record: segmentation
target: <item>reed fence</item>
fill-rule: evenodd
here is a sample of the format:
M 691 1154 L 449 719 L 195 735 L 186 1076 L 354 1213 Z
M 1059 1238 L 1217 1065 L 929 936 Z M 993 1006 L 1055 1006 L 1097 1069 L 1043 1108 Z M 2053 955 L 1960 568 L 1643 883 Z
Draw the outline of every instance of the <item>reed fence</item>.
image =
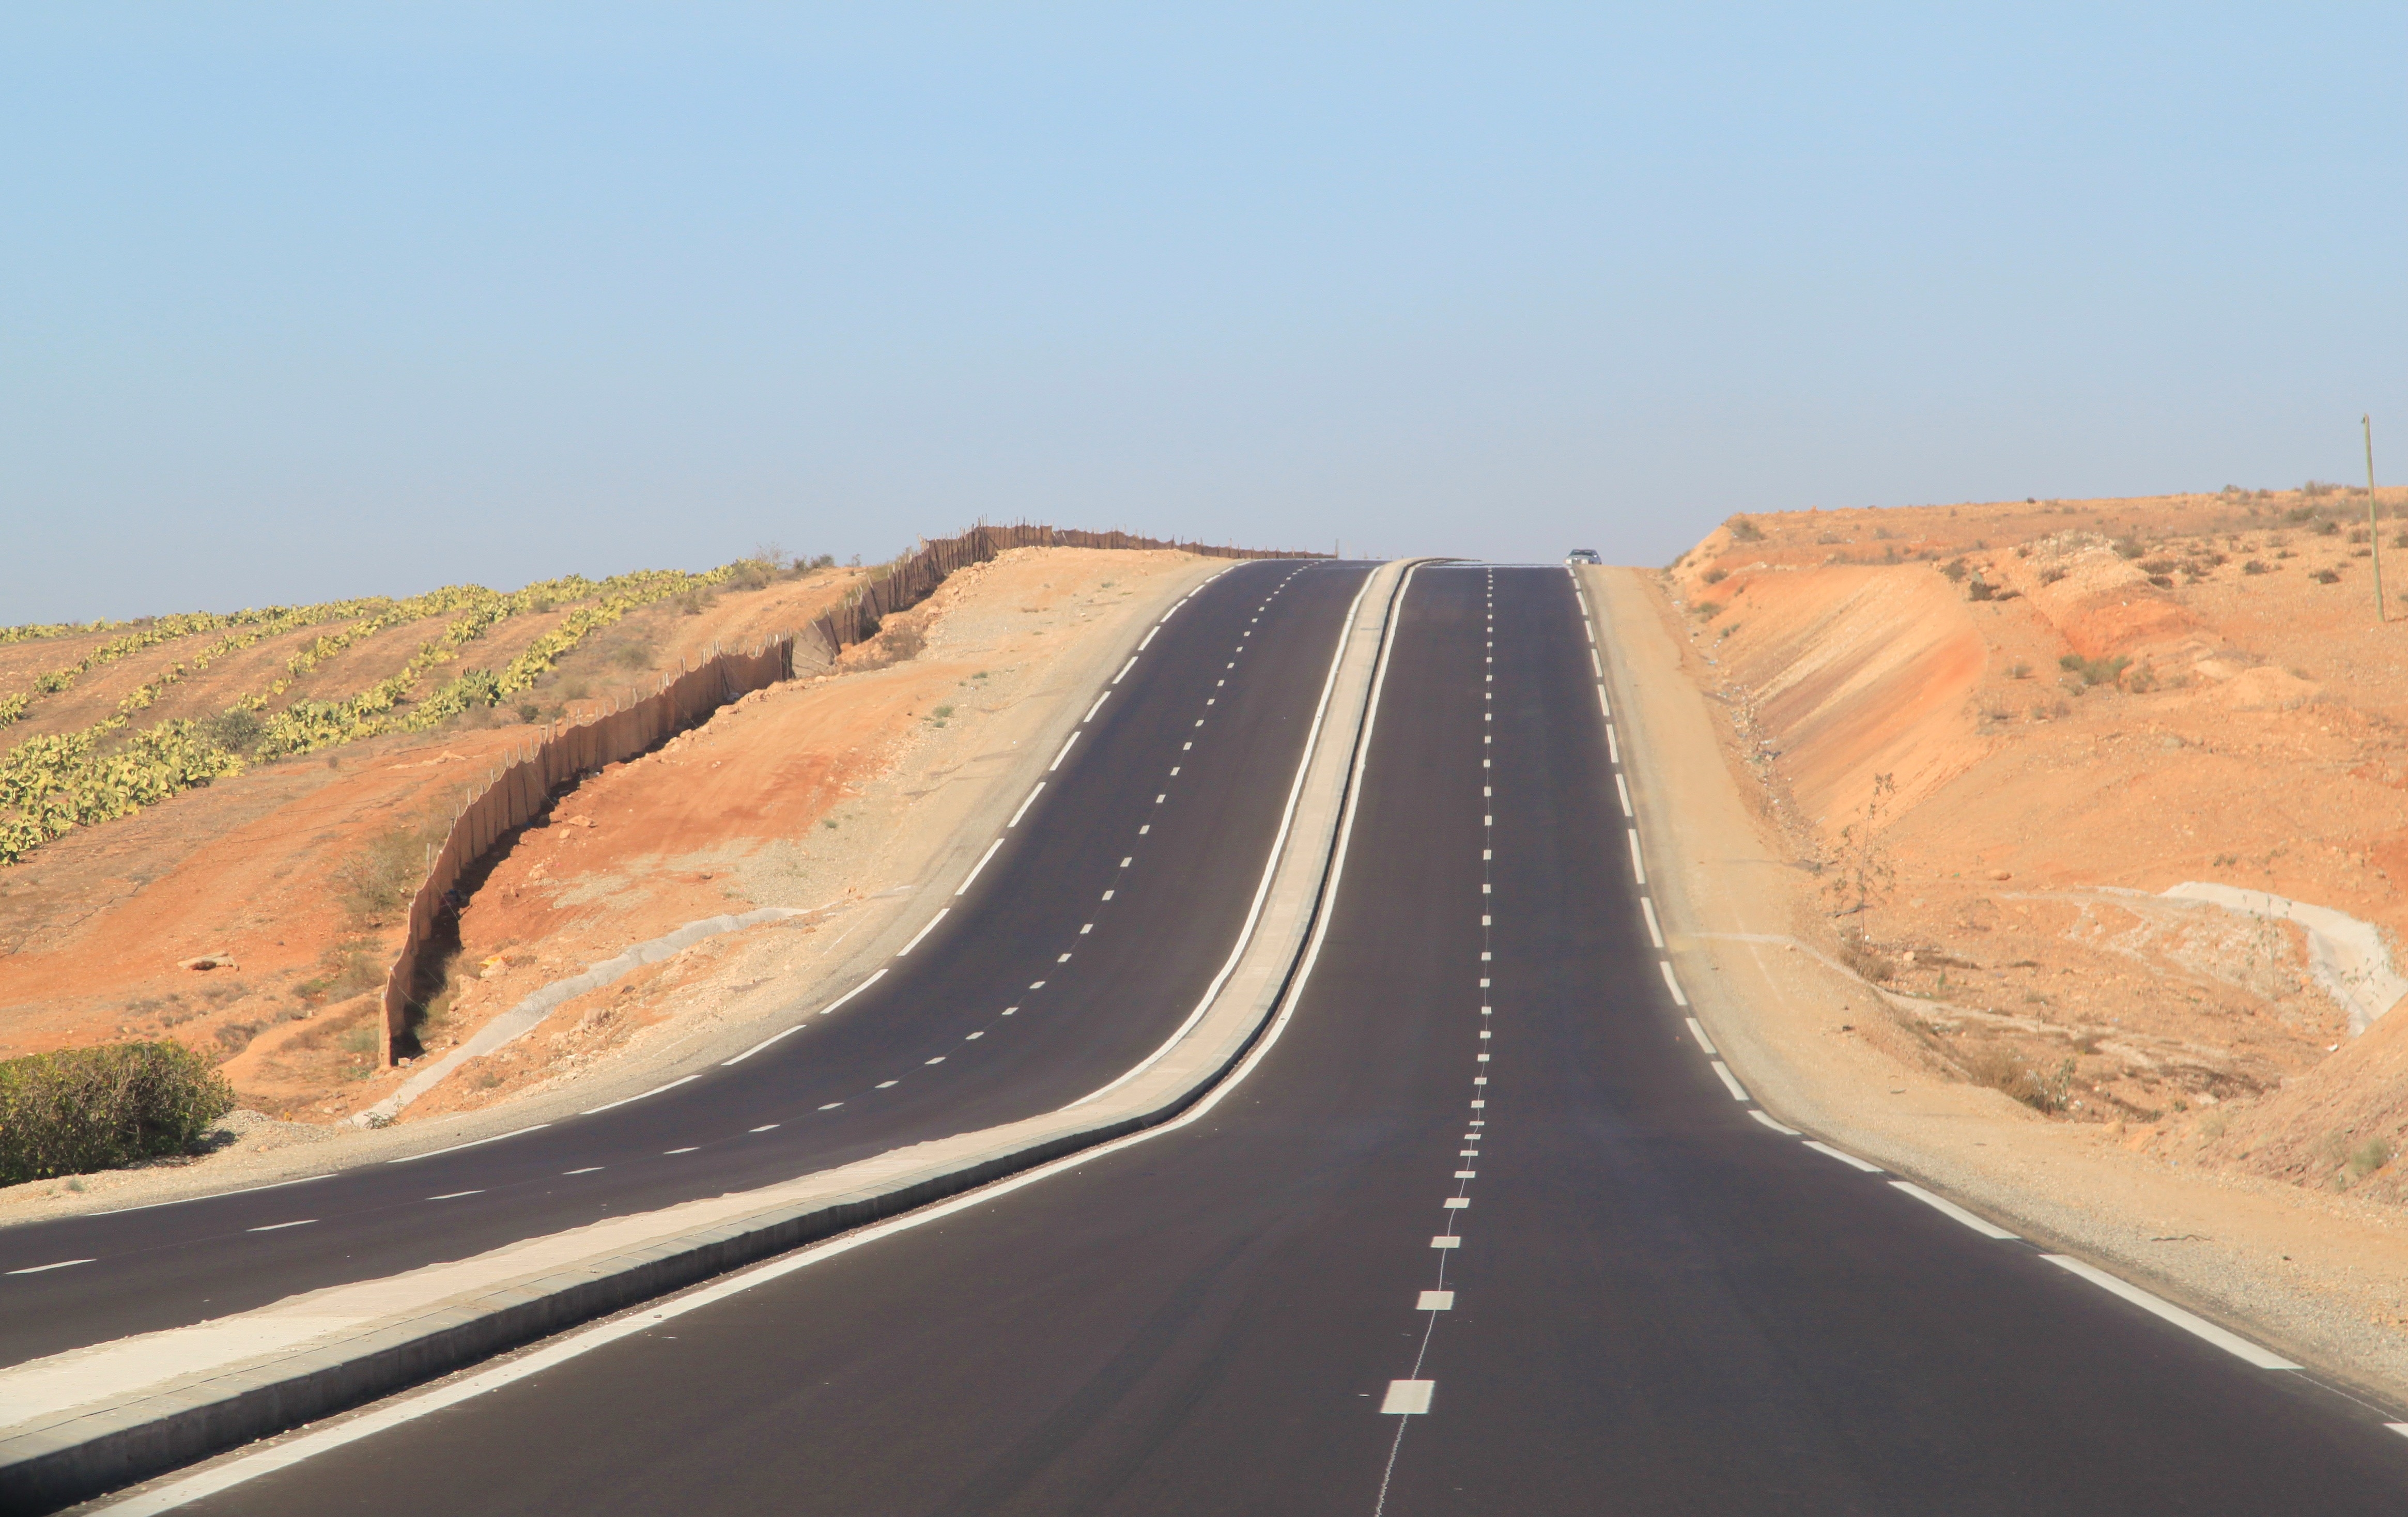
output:
M 489 774 L 481 787 L 464 798 L 441 847 L 430 850 L 426 877 L 411 903 L 403 944 L 388 975 L 382 1000 L 380 1061 L 391 1065 L 396 1038 L 406 1034 L 426 952 L 446 912 L 457 914 L 457 886 L 498 841 L 546 810 L 559 794 L 607 766 L 649 751 L 748 693 L 794 677 L 799 636 L 788 633 L 738 653 L 716 649 L 710 657 L 663 679 L 654 694 L 617 703 L 609 712 L 553 728 Z M 1037 546 L 1182 551 L 1204 556 L 1247 558 L 1325 556 L 1154 539 L 1118 532 L 1100 533 L 1017 524 L 976 527 L 954 537 L 934 540 L 810 625 L 820 663 L 875 635 L 882 619 L 923 602 L 951 573 L 1014 548 Z

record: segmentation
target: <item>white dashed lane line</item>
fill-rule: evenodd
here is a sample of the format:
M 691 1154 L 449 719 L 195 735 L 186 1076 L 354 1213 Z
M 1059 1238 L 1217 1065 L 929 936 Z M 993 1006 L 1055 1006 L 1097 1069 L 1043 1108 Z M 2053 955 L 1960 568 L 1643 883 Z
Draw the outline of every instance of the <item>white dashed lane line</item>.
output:
M 1809 1138 L 1802 1146 L 1850 1166 L 1863 1172 L 1878 1174 L 1883 1172 L 1880 1166 L 1816 1140 Z
M 1383 1414 L 1409 1415 L 1423 1414 L 1429 1411 L 1434 1395 L 1434 1380 L 1398 1380 L 1391 1381 L 1380 1410 Z
M 312 1224 L 318 1219 L 302 1219 L 298 1220 L 250 1228 L 246 1232 L 256 1233 L 263 1233 Z
M 1760 1109 L 1751 1109 L 1747 1115 L 1776 1132 L 1788 1137 L 1799 1137 L 1802 1136 L 1799 1130 L 1785 1126 Z
M 1037 797 L 1046 787 L 1046 781 L 1039 780 L 1007 824 L 1007 830 L 1016 827 Z
M 440 1201 L 462 1198 L 486 1193 L 482 1189 L 476 1189 L 444 1194 L 426 1197 L 430 1201 Z
M 483 1138 L 475 1139 L 440 1149 L 421 1153 L 402 1156 L 392 1160 L 385 1161 L 388 1165 L 409 1163 L 502 1141 L 549 1127 L 552 1123 L 544 1123 Z M 686 1081 L 681 1080 L 620 1102 L 609 1103 L 610 1106 L 624 1105 L 630 1101 L 641 1099 L 646 1095 L 656 1094 Z M 608 1106 L 595 1110 L 609 1109 Z M 689 1080 L 696 1077 L 684 1077 Z
M 993 842 L 954 893 L 957 898 L 965 894 L 970 886 L 1002 845 L 1003 839 L 999 836 Z
M 1892 1187 L 1918 1200 L 1966 1226 L 1991 1238 L 1999 1240 L 2018 1240 L 2018 1235 L 1998 1227 L 1978 1216 L 1906 1181 L 1894 1180 L 1889 1182 Z
M 1669 960 L 1659 960 L 1659 971 L 1677 1006 L 1686 1008 L 1689 1003 L 1676 978 Z
M 896 954 L 897 958 L 908 956 L 950 911 L 950 907 L 940 909 L 929 921 Z
M 590 1115 L 622 1107 L 679 1087 L 698 1079 L 699 1075 L 689 1075 L 631 1096 L 583 1111 L 580 1115 Z
M 1751 1097 L 1726 1065 L 1718 1059 L 1711 1061 L 1711 1067 L 1725 1085 L 1734 1100 L 1744 1103 L 1750 1101 Z
M 97 1261 L 92 1258 L 79 1258 L 7 1271 L 7 1275 L 12 1276 L 34 1275 Z
M 2059 1254 L 2042 1254 L 2044 1260 L 2131 1303 L 2258 1367 L 2280 1370 L 2297 1370 L 2301 1367 L 2208 1322 L 2148 1292 L 2082 1261 Z

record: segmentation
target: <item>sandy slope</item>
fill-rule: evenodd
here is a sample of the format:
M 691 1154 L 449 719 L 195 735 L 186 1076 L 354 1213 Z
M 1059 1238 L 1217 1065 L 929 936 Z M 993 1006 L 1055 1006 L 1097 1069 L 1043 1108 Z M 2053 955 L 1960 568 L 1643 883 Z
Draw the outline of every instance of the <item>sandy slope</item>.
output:
M 179 1168 L 124 1171 L 0 1190 L 0 1217 L 28 1217 L 266 1181 L 385 1151 L 429 1120 L 469 1133 L 533 1120 L 596 1087 L 638 1089 L 653 1063 L 768 1015 L 876 953 L 969 838 L 1024 793 L 1027 752 L 1051 741 L 1150 616 L 1227 563 L 1178 553 L 1030 548 L 964 571 L 833 670 L 757 692 L 653 753 L 606 769 L 509 843 L 464 911 L 455 995 L 423 1032 L 429 1055 L 444 1053 L 538 987 L 693 921 L 766 905 L 813 908 L 810 915 L 710 938 L 560 1007 L 528 1036 L 468 1064 L 407 1109 L 396 1131 L 362 1133 L 341 1120 L 391 1095 L 413 1070 L 373 1071 L 340 1038 L 367 1016 L 366 996 L 294 1018 L 276 995 L 335 921 L 323 878 L 339 847 L 445 787 L 526 728 L 479 731 L 357 760 L 329 780 L 322 765 L 281 766 L 187 796 L 44 856 L 46 893 L 27 892 L 19 910 L 60 942 L 0 960 L 0 1038 L 113 1037 L 127 991 L 165 979 L 184 998 L 147 1013 L 189 1042 L 269 1006 L 284 1012 L 222 1065 L 249 1105 L 288 1120 L 237 1122 L 234 1147 Z M 162 883 L 188 897 L 193 923 L 174 942 L 218 936 L 241 963 L 232 981 L 175 969 L 165 941 L 150 941 Z M 168 878 L 84 907 L 60 883 L 110 878 L 95 844 L 122 826 L 125 852 L 160 850 Z M 670 632 L 695 623 L 692 642 L 667 645 L 663 662 L 745 630 L 674 613 Z M 109 933 L 134 951 L 122 961 L 88 951 Z M 179 821 L 199 804 L 226 809 L 208 827 Z M 199 987 L 239 984 L 242 994 L 213 1004 Z M 244 956 L 282 946 L 290 960 Z
M 342 874 L 376 838 L 437 823 L 463 790 L 537 733 L 510 712 L 414 735 L 380 738 L 250 770 L 113 823 L 68 835 L 0 874 L 0 1055 L 136 1037 L 168 1036 L 223 1056 L 244 1099 L 280 1110 L 307 1102 L 341 1107 L 370 1061 L 359 1044 L 371 984 L 379 986 L 395 937 L 391 923 L 360 923 L 342 906 Z M 859 573 L 837 569 L 698 602 L 652 606 L 595 636 L 533 693 L 545 713 L 576 708 L 767 625 L 797 626 L 838 597 Z M 281 666 L 286 638 L 248 651 L 179 684 L 150 714 L 214 710 Z M 9 732 L 10 740 L 104 713 L 118 683 L 137 683 L 170 651 L 153 650 L 97 672 Z M 317 670 L 310 683 L 333 694 L 355 690 L 398 667 L 429 631 L 423 623 L 382 635 Z M 472 647 L 476 660 L 498 663 L 558 619 L 533 615 L 506 623 Z M 279 1078 L 261 1082 L 252 1042 L 280 1052 Z M 14 646 L 22 659 L 55 662 L 62 638 Z M 234 966 L 197 972 L 179 965 L 215 952 Z
M 1727 777 L 1725 856 L 1762 861 L 1694 884 L 1722 931 L 1772 941 L 1694 940 L 1708 984 L 1749 985 L 1726 1000 L 1742 1047 L 1756 1027 L 1761 1078 L 1804 1115 L 2170 1281 L 2195 1298 L 2269 1322 L 2311 1351 L 2408 1385 L 2408 1353 L 2393 1334 L 2408 1282 L 2397 1203 L 2408 1186 L 2408 1014 L 2376 1022 L 2362 1038 L 2300 927 L 2162 894 L 2188 880 L 2276 894 L 2371 922 L 2396 955 L 2408 904 L 2395 880 L 2408 864 L 2408 622 L 2375 623 L 2363 497 L 2290 494 L 1756 516 L 1711 537 L 1666 575 L 1626 578 L 1615 594 L 1634 646 L 1656 645 L 1649 703 L 1663 708 L 1678 680 Z M 2393 591 L 2408 581 L 2408 551 L 2394 551 Z M 2344 992 L 2386 1001 L 2396 988 Z

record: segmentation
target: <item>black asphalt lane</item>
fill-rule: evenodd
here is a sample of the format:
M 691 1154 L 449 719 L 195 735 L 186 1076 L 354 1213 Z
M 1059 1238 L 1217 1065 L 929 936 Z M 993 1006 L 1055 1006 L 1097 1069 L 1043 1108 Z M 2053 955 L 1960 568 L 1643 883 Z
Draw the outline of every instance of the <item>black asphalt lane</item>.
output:
M 293 1294 L 448 1260 L 600 1219 L 772 1183 L 916 1142 L 1050 1111 L 1106 1083 L 1154 1049 L 1189 1012 L 1228 954 L 1261 877 L 1346 612 L 1369 566 L 1270 561 L 1240 565 L 1217 578 L 1167 620 L 970 889 L 938 926 L 867 992 L 772 1047 L 673 1091 L 496 1143 L 247 1195 L 0 1229 L 0 1365 L 249 1309 Z M 95 1262 L 26 1276 L 4 1273 L 88 1256 Z
M 1570 580 L 1559 570 L 1496 570 L 1495 684 L 1487 682 L 1486 570 L 1424 569 L 1409 593 L 1331 930 L 1294 1019 L 1251 1076 L 1194 1123 L 803 1268 L 461 1404 L 224 1492 L 188 1510 L 251 1514 L 378 1513 L 2396 1513 L 2408 1505 L 2408 1439 L 2300 1375 L 2258 1369 L 2054 1267 L 2026 1243 L 1995 1241 L 1751 1119 L 1709 1069 L 1670 1003 L 1643 928 Z M 1381 1411 L 1398 1379 L 1431 1381 L 1426 1414 Z M 1454 1290 L 1449 1310 L 1420 1310 L 1422 1291 Z

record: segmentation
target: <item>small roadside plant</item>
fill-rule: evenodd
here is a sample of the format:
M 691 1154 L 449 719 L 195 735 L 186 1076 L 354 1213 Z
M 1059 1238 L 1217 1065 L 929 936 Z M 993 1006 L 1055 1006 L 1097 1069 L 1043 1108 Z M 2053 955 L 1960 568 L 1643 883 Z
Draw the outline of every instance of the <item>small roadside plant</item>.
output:
M 1856 818 L 1842 828 L 1837 838 L 1830 880 L 1826 887 L 1832 899 L 1836 915 L 1856 915 L 1886 898 L 1895 881 L 1895 867 L 1880 835 L 1883 820 L 1896 792 L 1894 772 L 1873 775 L 1871 792 Z
M 2069 653 L 2060 657 L 2059 667 L 2079 679 L 2085 687 L 2115 683 L 2131 662 L 2128 655 L 2117 655 L 2112 658 L 2086 659 L 2077 653 Z

